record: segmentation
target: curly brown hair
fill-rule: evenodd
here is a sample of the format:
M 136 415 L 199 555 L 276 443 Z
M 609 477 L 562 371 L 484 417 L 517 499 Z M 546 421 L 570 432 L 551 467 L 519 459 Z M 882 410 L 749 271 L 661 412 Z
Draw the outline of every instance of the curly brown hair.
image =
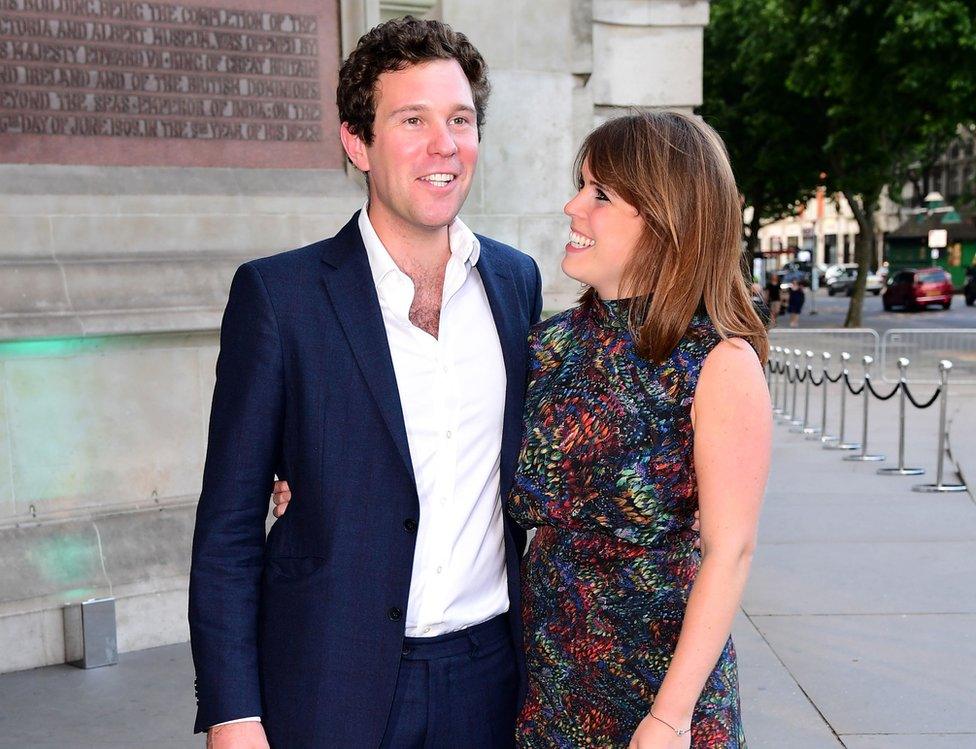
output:
M 350 132 L 358 136 L 369 146 L 373 140 L 376 83 L 381 74 L 404 69 L 409 66 L 439 59 L 457 60 L 470 84 L 476 111 L 479 140 L 484 122 L 490 89 L 487 66 L 481 55 L 464 34 L 454 31 L 450 26 L 439 21 L 419 19 L 409 15 L 379 24 L 361 37 L 356 47 L 340 67 L 337 93 L 337 102 L 340 121 L 346 123 Z

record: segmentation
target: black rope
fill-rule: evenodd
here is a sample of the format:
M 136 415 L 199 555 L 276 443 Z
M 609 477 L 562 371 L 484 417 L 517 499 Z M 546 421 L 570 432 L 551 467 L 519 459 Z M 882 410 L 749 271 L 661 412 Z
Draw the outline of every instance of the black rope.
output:
M 930 399 L 923 404 L 919 403 L 913 396 L 906 381 L 904 384 L 904 388 L 906 396 L 913 406 L 920 409 L 925 409 L 931 406 L 939 397 L 941 395 L 942 389 L 941 385 L 937 387 Z
M 824 383 L 825 377 L 825 373 L 821 376 L 820 380 L 816 380 L 813 376 L 811 370 L 810 376 L 811 382 L 814 387 L 818 387 Z
M 829 383 L 836 383 L 841 380 L 843 376 L 843 372 L 838 373 L 837 377 L 832 377 L 824 371 L 824 376 Z
M 787 367 L 785 371 L 785 375 L 788 382 L 788 383 L 793 384 L 794 380 L 792 372 L 792 368 Z
M 848 389 L 851 393 L 851 394 L 856 396 L 861 394 L 864 390 L 864 384 L 859 389 L 855 390 L 851 384 L 848 374 L 845 372 L 843 375 L 843 379 L 844 379 Z
M 893 397 L 901 388 L 901 383 L 897 384 L 890 393 L 884 396 L 880 396 L 871 383 L 870 377 L 866 377 L 865 381 L 870 392 L 881 401 L 886 401 Z
M 808 371 L 807 370 L 803 370 L 802 374 L 798 373 L 797 374 L 798 382 L 803 383 L 807 378 Z

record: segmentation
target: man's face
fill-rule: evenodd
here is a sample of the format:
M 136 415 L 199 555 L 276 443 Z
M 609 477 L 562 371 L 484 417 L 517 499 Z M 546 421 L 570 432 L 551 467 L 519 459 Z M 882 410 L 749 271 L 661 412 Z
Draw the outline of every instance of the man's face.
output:
M 343 142 L 352 160 L 361 171 L 368 171 L 370 190 L 370 218 L 404 230 L 435 230 L 449 225 L 459 212 L 469 190 L 478 158 L 478 135 L 476 114 L 470 84 L 456 60 L 436 60 L 380 75 L 377 83 L 373 143 L 367 146 L 343 126 Z

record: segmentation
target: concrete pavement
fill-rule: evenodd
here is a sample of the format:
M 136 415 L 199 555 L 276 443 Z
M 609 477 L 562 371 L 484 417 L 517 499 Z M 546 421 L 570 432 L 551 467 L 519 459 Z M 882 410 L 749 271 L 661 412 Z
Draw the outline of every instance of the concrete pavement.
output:
M 876 475 L 877 463 L 851 463 L 777 424 L 772 469 L 753 572 L 734 631 L 739 656 L 745 726 L 751 749 L 944 749 L 976 746 L 976 709 L 971 678 L 976 668 L 976 505 L 969 494 L 935 495 L 912 493 L 912 484 L 933 479 L 936 454 L 937 410 L 909 411 L 909 462 L 928 469 L 926 477 L 884 477 Z M 202 746 L 201 738 L 189 735 L 193 714 L 192 669 L 186 644 L 121 655 L 119 666 L 85 672 L 64 665 L 0 676 L 0 748 L 21 749 L 148 747 L 162 749 Z M 872 402 L 870 447 L 895 459 L 897 446 L 896 399 L 883 404 Z M 976 423 L 976 397 L 954 392 L 953 425 Z M 861 400 L 849 400 L 849 437 L 860 433 Z M 971 432 L 956 430 L 959 454 Z M 827 418 L 836 425 L 836 398 Z M 947 480 L 955 480 L 955 467 L 949 463 Z

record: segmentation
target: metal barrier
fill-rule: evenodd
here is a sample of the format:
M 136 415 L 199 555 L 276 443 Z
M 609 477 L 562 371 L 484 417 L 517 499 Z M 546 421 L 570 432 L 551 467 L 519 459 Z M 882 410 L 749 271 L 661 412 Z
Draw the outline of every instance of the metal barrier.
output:
M 912 395 L 908 374 L 909 360 L 903 356 L 898 362 L 898 383 L 884 395 L 874 387 L 872 372 L 874 357 L 866 354 L 861 357 L 861 384 L 857 386 L 850 370 L 852 355 L 845 351 L 840 352 L 841 369 L 837 375 L 830 375 L 831 351 L 821 351 L 821 374 L 818 381 L 813 370 L 814 351 L 772 345 L 767 365 L 769 385 L 774 414 L 779 420 L 790 423 L 791 431 L 807 435 L 807 439 L 820 439 L 825 450 L 859 450 L 859 454 L 847 455 L 845 461 L 882 462 L 886 457 L 868 452 L 870 401 L 872 397 L 882 401 L 888 400 L 899 394 L 899 459 L 897 467 L 877 470 L 880 475 L 917 475 L 924 473 L 923 469 L 905 467 L 905 414 L 907 402 L 920 409 L 925 409 L 940 401 L 940 409 L 936 483 L 913 486 L 916 492 L 952 492 L 967 490 L 964 484 L 947 484 L 944 480 L 944 463 L 946 448 L 946 427 L 949 375 L 953 365 L 948 359 L 938 362 L 939 384 L 928 401 L 920 402 Z M 845 438 L 846 420 L 846 399 L 848 394 L 862 397 L 862 434 L 860 443 L 847 442 Z M 834 383 L 840 386 L 839 430 L 836 437 L 827 434 L 827 422 L 829 389 Z M 813 387 L 822 388 L 821 415 L 820 427 L 810 424 L 810 394 Z M 803 416 L 799 417 L 797 395 L 799 383 L 804 383 Z
M 954 384 L 976 384 L 976 330 L 954 329 L 891 329 L 884 334 L 881 345 L 881 371 L 886 381 L 894 382 L 899 380 L 898 360 L 907 357 L 913 364 L 912 382 L 938 384 L 940 380 L 939 363 L 944 360 L 952 360 L 952 380 Z
M 863 328 L 857 329 L 788 329 L 774 328 L 769 333 L 770 346 L 777 345 L 791 349 L 811 350 L 817 353 L 826 352 L 830 353 L 834 361 L 839 363 L 841 353 L 846 352 L 850 354 L 853 362 L 849 372 L 852 379 L 859 381 L 864 377 L 861 363 L 865 355 L 871 356 L 876 361 L 881 361 L 880 338 L 876 330 Z

